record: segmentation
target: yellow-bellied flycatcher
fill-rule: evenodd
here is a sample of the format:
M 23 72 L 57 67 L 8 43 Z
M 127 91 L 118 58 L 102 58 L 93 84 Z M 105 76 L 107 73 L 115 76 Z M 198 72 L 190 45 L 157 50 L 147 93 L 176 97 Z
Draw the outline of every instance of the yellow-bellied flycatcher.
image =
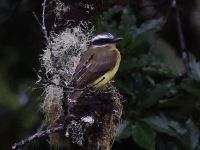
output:
M 91 41 L 89 48 L 82 55 L 80 59 L 80 61 L 75 70 L 75 72 L 73 76 L 73 86 L 76 88 L 82 88 L 86 86 L 91 87 L 95 88 L 93 89 L 98 89 L 104 86 L 107 82 L 111 80 L 118 70 L 121 59 L 121 56 L 119 51 L 116 47 L 116 42 L 117 42 L 123 39 L 124 38 L 118 37 L 114 37 L 112 34 L 108 33 L 103 33 L 96 35 Z M 80 96 L 82 92 L 83 91 L 74 91 L 68 98 L 72 101 L 76 101 Z

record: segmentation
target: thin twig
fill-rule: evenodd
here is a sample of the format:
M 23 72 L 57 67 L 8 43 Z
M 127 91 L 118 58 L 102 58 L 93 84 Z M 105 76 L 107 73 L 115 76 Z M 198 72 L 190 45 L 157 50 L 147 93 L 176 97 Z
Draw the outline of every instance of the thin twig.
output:
M 33 14 L 35 18 L 41 27 L 42 31 L 44 35 L 45 41 L 46 39 L 47 47 L 50 48 L 50 45 L 51 43 L 49 38 L 48 35 L 46 28 L 45 21 L 45 16 L 46 4 L 46 0 L 44 0 L 44 2 L 42 4 L 42 9 L 43 7 L 42 14 L 42 23 L 40 22 L 36 14 L 35 13 L 34 11 Z
M 186 46 L 184 37 L 182 29 L 182 25 L 181 23 L 180 16 L 179 12 L 177 8 L 176 0 L 171 0 L 171 6 L 174 12 L 175 12 L 176 22 L 177 29 L 180 45 L 182 55 L 182 59 L 185 66 L 186 72 L 188 75 L 191 71 L 191 69 L 189 65 L 189 61 L 188 52 Z
M 44 34 L 45 40 L 46 38 L 48 48 L 49 48 L 51 43 L 49 38 L 48 35 L 46 28 L 45 21 L 45 16 L 46 4 L 46 0 L 44 0 L 43 4 L 42 5 L 43 9 L 42 14 L 42 29 Z
M 44 34 L 44 36 L 46 40 L 47 44 L 47 49 L 48 47 L 51 53 L 51 58 L 53 63 L 54 61 L 53 66 L 55 69 L 56 67 L 56 72 L 58 75 L 58 67 L 56 65 L 56 60 L 52 50 L 51 42 L 48 36 L 47 29 L 46 31 L 45 18 L 46 4 L 46 0 L 44 0 L 44 1 L 42 5 L 43 9 L 42 14 L 42 30 Z
M 45 40 L 46 38 L 47 46 L 49 49 L 51 53 L 51 57 L 53 62 L 56 63 L 55 60 L 55 56 L 53 54 L 51 46 L 52 48 L 51 43 L 51 42 L 48 36 L 47 29 L 46 31 L 45 18 L 46 4 L 46 0 L 44 0 L 43 4 L 42 5 L 43 9 L 42 14 L 42 30 L 44 34 Z M 54 64 L 53 66 L 57 69 L 56 65 Z
M 60 126 L 58 127 L 53 128 L 49 129 L 46 129 L 48 130 L 38 132 L 31 136 L 25 139 L 20 141 L 20 142 L 16 143 L 12 146 L 12 150 L 13 148 L 14 150 L 22 148 L 24 145 L 33 141 L 47 135 L 51 135 L 49 134 L 60 132 L 65 130 L 65 127 L 64 126 Z
M 36 14 L 33 12 L 33 14 L 40 26 L 42 30 L 42 32 L 44 35 L 44 37 L 46 41 L 46 45 L 49 50 L 50 50 L 52 62 L 54 62 L 53 65 L 54 68 L 56 68 L 56 72 L 58 75 L 58 71 L 57 71 L 58 69 L 56 65 L 54 64 L 56 64 L 55 60 L 55 56 L 54 56 L 51 44 L 51 41 L 49 37 L 48 38 L 48 33 L 46 29 L 45 20 L 46 3 L 46 0 L 44 0 L 44 2 L 42 4 L 42 9 L 43 7 L 42 14 L 42 22 L 40 22 Z
M 37 20 L 38 24 L 42 27 L 42 25 L 37 16 L 35 12 L 33 12 L 33 15 L 36 20 Z
M 78 91 L 82 91 L 89 88 L 90 87 L 78 88 L 72 87 L 64 85 L 57 84 L 53 82 L 49 81 L 44 81 L 40 82 L 40 83 L 47 86 L 50 85 L 52 85 L 63 88 L 65 90 L 71 90 Z
M 60 84 L 57 84 L 47 79 L 43 78 L 39 75 L 35 69 L 34 70 L 35 72 L 38 77 L 38 81 L 36 81 L 36 85 L 46 86 L 44 87 L 51 85 L 52 85 L 63 88 L 65 90 L 81 91 L 87 90 L 92 91 L 93 86 L 91 87 L 85 86 L 82 88 L 77 88 L 72 86 L 68 86 Z M 99 83 L 98 81 L 97 85 Z M 104 81 L 104 78 L 103 79 Z

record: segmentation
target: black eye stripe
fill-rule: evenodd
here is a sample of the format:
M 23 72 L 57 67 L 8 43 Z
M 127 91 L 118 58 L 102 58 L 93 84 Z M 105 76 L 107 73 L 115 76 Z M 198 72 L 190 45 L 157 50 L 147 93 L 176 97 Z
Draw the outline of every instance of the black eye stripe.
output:
M 101 45 L 109 43 L 111 43 L 111 39 L 100 39 L 93 41 L 92 44 L 95 45 Z

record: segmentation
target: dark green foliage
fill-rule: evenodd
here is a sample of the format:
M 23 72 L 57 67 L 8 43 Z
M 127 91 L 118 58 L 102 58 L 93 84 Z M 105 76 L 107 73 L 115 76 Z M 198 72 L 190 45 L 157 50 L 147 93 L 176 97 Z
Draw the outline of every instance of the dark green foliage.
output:
M 200 82 L 198 74 L 200 70 L 198 62 L 194 61 L 190 65 L 193 70 L 189 77 L 182 77 L 162 60 L 151 53 L 148 42 L 156 36 L 154 36 L 159 29 L 164 20 L 160 19 L 154 19 L 147 22 L 138 27 L 136 25 L 136 19 L 130 8 L 121 7 L 115 6 L 103 14 L 104 21 L 101 25 L 108 31 L 113 33 L 113 34 L 122 36 L 125 39 L 118 45 L 122 55 L 122 62 L 118 73 L 115 78 L 116 84 L 125 98 L 123 103 L 124 107 L 125 120 L 121 125 L 116 140 L 119 141 L 123 141 L 131 137 L 133 142 L 143 149 L 156 150 L 154 149 L 163 150 L 171 150 L 175 149 L 182 150 L 197 150 L 200 143 L 199 139 L 200 135 L 199 129 L 200 99 Z M 118 16 L 117 20 L 115 16 Z
M 32 14 L 33 10 L 34 11 L 40 10 L 40 1 L 30 0 L 0 0 L 0 121 L 0 129 L 1 139 L 0 149 L 5 150 L 11 149 L 12 144 L 36 132 L 36 130 L 40 127 L 42 120 L 42 114 L 38 111 L 41 99 L 39 96 L 41 92 L 33 90 L 34 84 L 37 78 L 33 69 L 34 67 L 37 71 L 39 67 L 38 55 L 42 45 L 43 45 L 43 36 L 40 27 Z M 38 140 L 36 143 L 39 144 Z M 24 150 L 26 149 L 24 146 Z

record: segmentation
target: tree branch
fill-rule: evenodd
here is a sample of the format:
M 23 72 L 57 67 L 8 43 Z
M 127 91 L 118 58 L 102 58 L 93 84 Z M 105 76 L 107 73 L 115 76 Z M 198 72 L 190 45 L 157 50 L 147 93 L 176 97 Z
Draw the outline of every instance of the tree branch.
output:
M 176 0 L 171 0 L 171 6 L 174 12 L 175 12 L 176 22 L 177 29 L 180 45 L 182 55 L 182 59 L 185 66 L 186 72 L 188 75 L 191 71 L 191 69 L 189 65 L 189 61 L 188 52 L 186 46 L 184 37 L 182 29 L 182 25 L 181 23 L 180 16 L 179 12 L 177 8 Z
M 65 127 L 64 126 L 61 126 L 53 128 L 50 129 L 46 129 L 48 130 L 38 132 L 31 136 L 23 140 L 22 140 L 19 142 L 12 145 L 12 149 L 15 150 L 23 147 L 24 145 L 33 141 L 44 136 L 49 135 L 53 133 L 55 133 L 60 132 L 65 130 Z
M 42 14 L 42 30 L 44 34 L 45 40 L 46 38 L 48 48 L 50 48 L 50 46 L 51 42 L 50 42 L 46 28 L 45 21 L 45 16 L 46 4 L 46 0 L 44 0 L 44 1 L 42 5 L 43 9 Z
M 44 81 L 40 83 L 42 84 L 46 84 L 48 87 L 48 85 L 52 85 L 63 88 L 65 90 L 71 90 L 78 91 L 82 91 L 86 89 L 89 89 L 89 87 L 85 86 L 87 87 L 81 88 L 77 88 L 63 85 L 54 83 L 55 82 L 49 81 Z
M 51 57 L 54 62 L 55 58 L 52 51 L 51 45 L 51 41 L 48 36 L 48 31 L 47 33 L 45 22 L 45 18 L 46 4 L 46 0 L 44 0 L 42 4 L 42 9 L 43 7 L 42 12 L 42 22 L 40 22 L 38 18 L 34 12 L 33 13 L 33 14 L 40 26 L 44 35 L 44 37 L 46 41 L 47 48 L 49 48 L 51 53 Z

